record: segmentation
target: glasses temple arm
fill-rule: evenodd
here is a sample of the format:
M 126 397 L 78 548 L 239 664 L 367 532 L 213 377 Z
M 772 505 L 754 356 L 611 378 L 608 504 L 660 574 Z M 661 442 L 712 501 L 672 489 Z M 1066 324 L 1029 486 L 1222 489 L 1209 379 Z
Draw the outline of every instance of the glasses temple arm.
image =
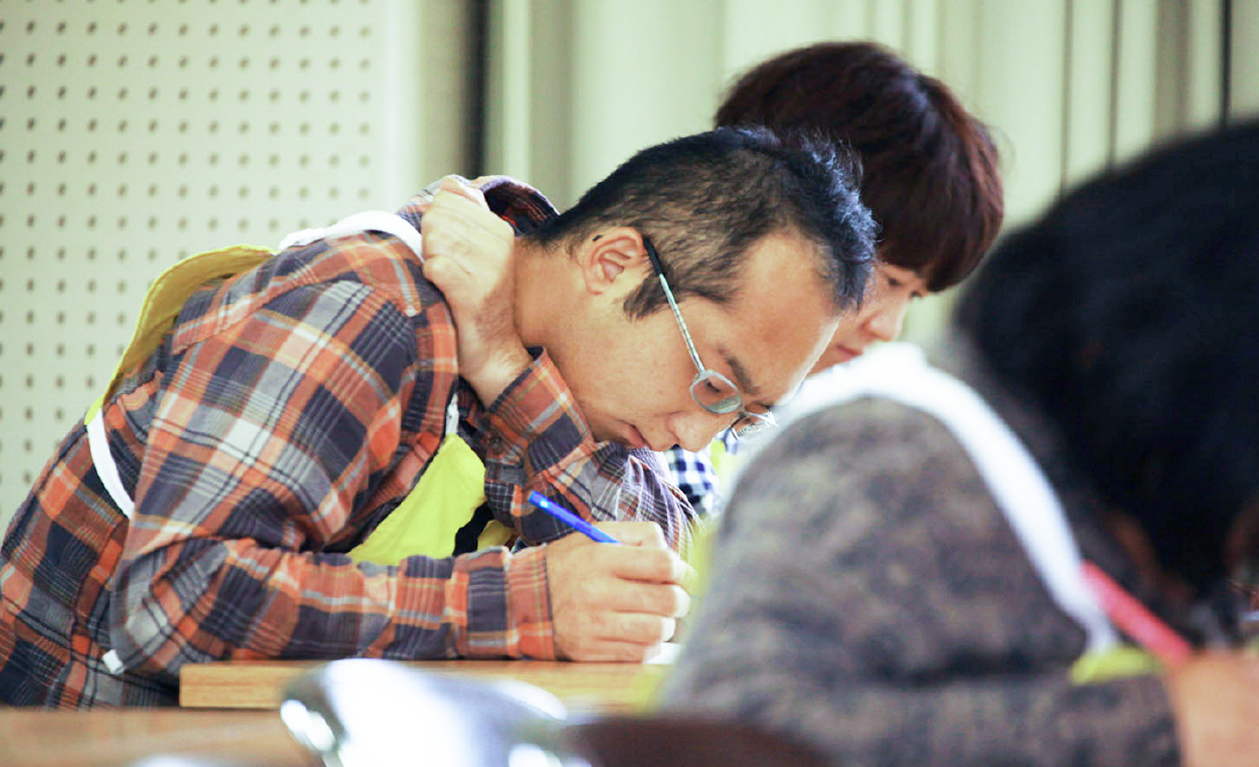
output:
M 680 310 L 666 279 L 662 273 L 658 271 L 658 278 L 685 342 L 686 346 L 696 368 L 698 372 L 703 372 L 705 368 L 699 358 L 697 350 L 681 315 Z

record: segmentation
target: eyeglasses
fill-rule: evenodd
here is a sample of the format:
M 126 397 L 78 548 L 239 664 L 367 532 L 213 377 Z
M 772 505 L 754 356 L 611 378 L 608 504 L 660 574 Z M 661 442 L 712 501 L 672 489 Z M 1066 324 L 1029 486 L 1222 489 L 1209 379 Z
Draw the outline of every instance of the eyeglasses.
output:
M 673 293 L 665 276 L 663 266 L 655 249 L 645 234 L 642 239 L 650 261 L 656 273 L 697 371 L 690 386 L 690 392 L 694 400 L 708 412 L 719 415 L 739 413 L 729 428 L 736 438 L 744 439 L 763 432 L 776 424 L 771 413 L 755 413 L 746 409 L 742 395 L 737 386 L 722 374 L 703 365 Z

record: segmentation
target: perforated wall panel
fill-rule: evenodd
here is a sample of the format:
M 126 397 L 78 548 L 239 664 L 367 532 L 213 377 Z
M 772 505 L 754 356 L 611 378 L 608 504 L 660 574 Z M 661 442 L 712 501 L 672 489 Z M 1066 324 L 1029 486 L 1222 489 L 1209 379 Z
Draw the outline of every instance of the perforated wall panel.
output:
M 422 176 L 420 137 L 397 128 L 420 120 L 420 89 L 405 87 L 415 74 L 398 68 L 426 63 L 417 53 L 423 14 L 411 0 L 0 0 L 0 522 L 6 524 L 62 436 L 104 385 L 130 332 L 145 288 L 160 270 L 187 254 L 238 242 L 273 246 L 289 231 L 332 221 L 361 209 L 397 209 Z M 447 90 L 463 58 L 455 51 L 463 30 L 430 29 L 442 43 L 428 50 L 430 71 L 444 75 Z M 424 8 L 454 10 L 459 4 L 435 2 Z

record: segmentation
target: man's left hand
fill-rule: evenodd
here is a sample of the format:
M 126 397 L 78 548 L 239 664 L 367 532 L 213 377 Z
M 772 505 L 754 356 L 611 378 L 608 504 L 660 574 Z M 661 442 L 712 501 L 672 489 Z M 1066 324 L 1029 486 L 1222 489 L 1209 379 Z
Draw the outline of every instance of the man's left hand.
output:
M 458 357 L 461 376 L 473 386 L 482 402 L 488 406 L 532 361 L 520 338 L 515 324 L 514 265 L 514 233 L 510 225 L 491 212 L 481 191 L 458 177 L 448 176 L 441 180 L 431 202 L 421 204 L 425 276 L 442 291 L 452 311 L 458 334 Z

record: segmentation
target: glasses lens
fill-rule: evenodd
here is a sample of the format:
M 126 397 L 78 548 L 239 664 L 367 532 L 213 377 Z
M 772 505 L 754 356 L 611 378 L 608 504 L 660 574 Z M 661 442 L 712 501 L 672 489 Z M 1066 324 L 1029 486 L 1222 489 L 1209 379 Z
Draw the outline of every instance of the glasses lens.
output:
M 741 395 L 733 383 L 720 374 L 710 370 L 705 370 L 696 375 L 691 386 L 691 393 L 696 402 L 709 412 L 716 414 L 726 414 L 739 411 L 743 405 Z
M 762 414 L 745 411 L 734 423 L 730 428 L 736 438 L 743 439 L 753 437 L 765 433 L 771 428 L 777 425 L 771 413 Z

